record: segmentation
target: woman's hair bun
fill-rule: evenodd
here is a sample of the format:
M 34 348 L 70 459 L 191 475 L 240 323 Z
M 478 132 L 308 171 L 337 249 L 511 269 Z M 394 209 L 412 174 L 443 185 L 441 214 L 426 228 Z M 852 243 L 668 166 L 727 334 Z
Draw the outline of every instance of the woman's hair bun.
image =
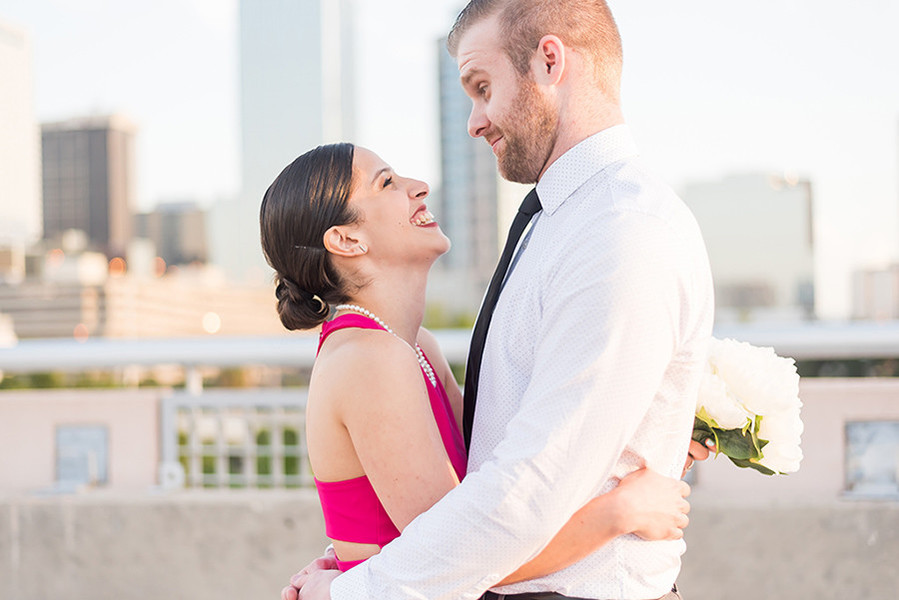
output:
M 302 329 L 310 329 L 322 323 L 330 313 L 330 307 L 319 296 L 301 288 L 298 284 L 291 279 L 282 275 L 277 275 L 278 282 L 275 292 L 278 303 L 277 310 L 283 325 L 289 330 Z

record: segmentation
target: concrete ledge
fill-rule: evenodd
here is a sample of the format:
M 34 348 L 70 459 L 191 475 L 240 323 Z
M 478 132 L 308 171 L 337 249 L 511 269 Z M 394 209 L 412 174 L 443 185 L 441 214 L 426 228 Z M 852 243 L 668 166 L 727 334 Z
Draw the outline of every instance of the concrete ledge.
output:
M 72 496 L 0 498 L 0 599 L 23 600 L 63 597 L 69 600 L 116 600 L 133 597 L 202 600 L 276 599 L 288 576 L 320 553 L 326 544 L 317 498 L 313 489 L 281 492 L 193 492 L 133 496 L 99 493 Z M 899 503 L 839 502 L 812 505 L 746 506 L 716 504 L 712 499 L 696 497 L 687 536 L 688 550 L 679 584 L 687 600 L 838 599 L 894 600 L 899 583 L 895 560 L 899 555 Z
M 899 597 L 899 503 L 838 501 L 812 505 L 793 503 L 775 506 L 713 505 L 704 500 L 694 502 L 686 538 L 688 549 L 684 559 L 679 585 L 687 600 L 787 600 L 822 599 L 845 600 L 890 600 Z
M 70 600 L 95 600 L 131 598 L 236 600 L 255 598 L 276 598 L 289 576 L 321 553 L 326 545 L 318 500 L 314 490 L 299 490 L 292 492 L 201 492 L 128 498 L 103 494 L 52 498 L 32 498 L 0 501 L 0 599 L 21 600 L 58 597 Z

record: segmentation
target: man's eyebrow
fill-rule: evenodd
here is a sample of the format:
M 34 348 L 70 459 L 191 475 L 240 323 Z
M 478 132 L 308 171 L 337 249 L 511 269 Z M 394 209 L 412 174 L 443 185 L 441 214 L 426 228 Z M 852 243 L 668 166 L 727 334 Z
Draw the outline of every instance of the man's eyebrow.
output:
M 471 81 L 481 74 L 482 76 L 485 72 L 480 69 L 476 68 L 471 68 L 464 73 L 460 77 L 461 85 L 465 87 L 469 87 L 471 85 Z

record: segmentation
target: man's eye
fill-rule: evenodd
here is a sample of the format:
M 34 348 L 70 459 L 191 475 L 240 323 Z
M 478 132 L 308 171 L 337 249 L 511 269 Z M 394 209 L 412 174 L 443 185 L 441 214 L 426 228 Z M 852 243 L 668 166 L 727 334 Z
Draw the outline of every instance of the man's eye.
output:
M 485 83 L 477 88 L 477 91 L 479 95 L 486 95 L 488 86 Z

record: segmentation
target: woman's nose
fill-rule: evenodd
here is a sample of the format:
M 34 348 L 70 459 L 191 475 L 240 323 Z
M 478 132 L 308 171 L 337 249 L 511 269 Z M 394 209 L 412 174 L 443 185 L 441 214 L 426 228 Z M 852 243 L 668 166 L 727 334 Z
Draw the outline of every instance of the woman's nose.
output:
M 426 182 L 415 180 L 410 180 L 409 193 L 410 198 L 420 200 L 428 196 L 429 192 L 429 187 Z

